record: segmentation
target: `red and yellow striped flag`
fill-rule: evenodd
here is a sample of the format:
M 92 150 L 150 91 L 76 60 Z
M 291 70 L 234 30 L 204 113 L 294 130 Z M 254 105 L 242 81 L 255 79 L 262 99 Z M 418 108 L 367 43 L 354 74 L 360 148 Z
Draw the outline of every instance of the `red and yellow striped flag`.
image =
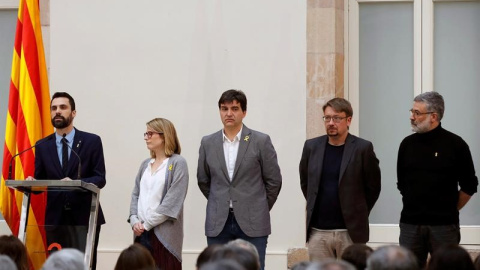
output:
M 4 181 L 8 176 L 8 169 L 11 158 L 17 153 L 34 145 L 36 141 L 52 133 L 53 129 L 50 120 L 49 102 L 50 97 L 42 37 L 40 19 L 39 4 L 38 0 L 20 0 L 18 11 L 17 27 L 13 54 L 8 109 L 7 115 L 0 196 L 0 209 L 6 221 L 14 235 L 18 235 L 21 207 L 23 194 L 12 190 L 5 186 Z M 29 214 L 29 223 L 27 227 L 27 235 L 26 244 L 30 262 L 34 269 L 40 269 L 46 258 L 46 241 L 44 229 L 36 225 L 43 225 L 45 219 L 46 195 L 31 195 L 31 206 Z M 13 161 L 12 168 L 12 178 L 23 180 L 26 176 L 34 176 L 34 149 L 22 154 Z

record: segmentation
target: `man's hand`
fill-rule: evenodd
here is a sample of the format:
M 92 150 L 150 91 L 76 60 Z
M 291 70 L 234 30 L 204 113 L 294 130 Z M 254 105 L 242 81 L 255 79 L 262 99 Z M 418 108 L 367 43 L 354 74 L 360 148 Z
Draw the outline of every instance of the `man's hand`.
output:
M 141 222 L 137 222 L 133 227 L 132 229 L 133 229 L 135 236 L 140 236 L 144 231 L 145 230 L 143 224 Z
M 24 180 L 30 181 L 32 181 L 37 180 L 31 176 L 29 176 Z
M 61 181 L 72 181 L 72 179 L 68 177 L 66 177 L 60 180 Z

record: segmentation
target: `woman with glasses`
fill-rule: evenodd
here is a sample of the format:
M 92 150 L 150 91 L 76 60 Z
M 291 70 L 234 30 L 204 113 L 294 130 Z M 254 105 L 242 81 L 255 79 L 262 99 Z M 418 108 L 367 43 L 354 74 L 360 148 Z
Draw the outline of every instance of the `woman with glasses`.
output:
M 174 125 L 168 119 L 156 118 L 147 122 L 144 137 L 147 147 L 150 152 L 150 158 L 143 161 L 137 174 L 131 200 L 129 221 L 135 236 L 135 242 L 145 246 L 151 253 L 158 268 L 173 270 L 182 269 L 181 262 L 181 255 L 183 240 L 183 205 L 187 190 L 189 178 L 187 164 L 184 158 L 180 155 L 181 149 Z

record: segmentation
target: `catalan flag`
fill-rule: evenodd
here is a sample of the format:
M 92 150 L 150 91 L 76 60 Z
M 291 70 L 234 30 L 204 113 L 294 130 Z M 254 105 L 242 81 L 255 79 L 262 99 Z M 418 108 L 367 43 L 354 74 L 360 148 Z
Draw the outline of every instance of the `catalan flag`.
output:
M 8 178 L 8 170 L 11 159 L 15 154 L 34 145 L 36 141 L 52 133 L 53 128 L 50 122 L 49 102 L 50 98 L 41 29 L 39 6 L 38 0 L 20 0 L 18 10 L 18 17 L 12 63 L 10 88 L 6 123 L 0 195 L 0 209 L 7 223 L 14 235 L 18 235 L 23 194 L 12 190 L 5 186 L 4 180 Z M 27 235 L 26 244 L 31 266 L 35 269 L 40 269 L 46 258 L 46 242 L 45 233 L 40 225 L 44 225 L 46 200 L 46 195 L 36 195 L 31 197 L 31 206 L 29 214 L 29 223 L 27 227 Z M 22 180 L 28 176 L 34 176 L 34 149 L 22 154 L 12 161 L 12 178 Z

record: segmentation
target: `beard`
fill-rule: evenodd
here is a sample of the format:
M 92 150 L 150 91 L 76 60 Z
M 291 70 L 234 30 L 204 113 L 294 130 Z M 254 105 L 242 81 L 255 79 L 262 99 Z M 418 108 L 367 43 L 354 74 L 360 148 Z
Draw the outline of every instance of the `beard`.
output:
M 420 133 L 425 133 L 429 131 L 430 130 L 430 126 L 428 121 L 424 120 L 425 121 L 419 122 L 411 121 L 411 128 L 413 132 Z
M 51 119 L 51 121 L 52 125 L 56 128 L 58 129 L 62 129 L 67 127 L 71 124 L 73 120 L 72 115 L 71 115 L 67 118 L 64 117 L 60 115 L 58 115 Z M 55 121 L 59 119 L 61 119 L 61 121 Z

